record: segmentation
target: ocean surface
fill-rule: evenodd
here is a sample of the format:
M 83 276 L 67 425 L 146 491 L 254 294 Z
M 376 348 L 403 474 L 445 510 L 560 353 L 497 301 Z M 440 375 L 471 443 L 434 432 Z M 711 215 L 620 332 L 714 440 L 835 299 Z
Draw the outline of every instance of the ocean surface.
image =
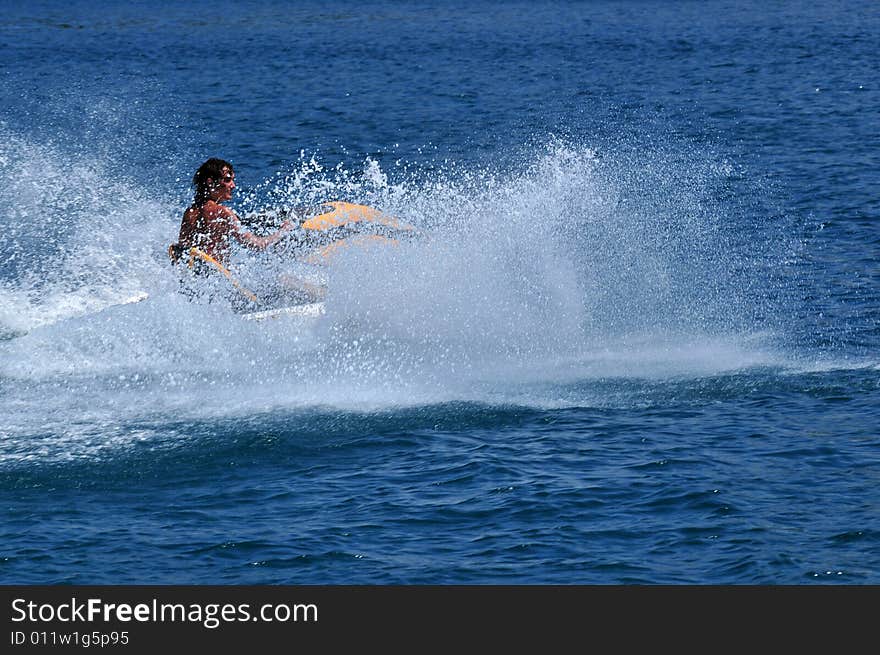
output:
M 539 2 L 345 0 L 148 2 L 4 0 L 0 31 L 0 582 L 7 584 L 879 584 L 880 569 L 880 4 L 867 1 Z M 419 235 L 386 247 L 350 248 L 321 270 L 327 285 L 326 313 L 316 319 L 245 320 L 223 303 L 194 302 L 181 294 L 166 254 L 192 195 L 192 172 L 209 156 L 233 161 L 238 186 L 231 207 L 243 215 L 340 199 L 370 205 L 414 225 Z M 297 262 L 295 251 L 236 255 L 235 271 L 253 281 Z

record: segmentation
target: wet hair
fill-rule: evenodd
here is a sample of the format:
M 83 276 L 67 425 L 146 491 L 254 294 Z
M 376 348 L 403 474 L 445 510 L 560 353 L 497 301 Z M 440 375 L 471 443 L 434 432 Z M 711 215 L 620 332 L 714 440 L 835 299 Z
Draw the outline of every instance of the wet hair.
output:
M 192 183 L 195 187 L 194 205 L 201 206 L 210 199 L 210 194 L 215 187 L 219 179 L 223 177 L 223 169 L 227 168 L 231 174 L 234 170 L 232 164 L 222 159 L 216 158 L 210 158 L 200 165 L 193 178 Z M 213 182 L 211 184 L 207 183 L 209 179 Z

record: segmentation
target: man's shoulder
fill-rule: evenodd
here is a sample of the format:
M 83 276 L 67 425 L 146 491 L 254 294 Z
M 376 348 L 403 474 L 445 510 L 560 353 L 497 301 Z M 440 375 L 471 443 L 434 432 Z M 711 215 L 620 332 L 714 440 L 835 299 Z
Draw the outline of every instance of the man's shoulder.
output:
M 202 212 L 205 217 L 209 219 L 220 219 L 237 220 L 237 215 L 230 208 L 215 202 L 211 201 L 202 206 Z

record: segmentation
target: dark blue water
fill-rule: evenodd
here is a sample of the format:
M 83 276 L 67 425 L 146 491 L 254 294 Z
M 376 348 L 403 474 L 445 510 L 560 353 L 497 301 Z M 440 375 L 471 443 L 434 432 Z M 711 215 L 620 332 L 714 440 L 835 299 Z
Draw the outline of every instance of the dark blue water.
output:
M 7 2 L 0 26 L 0 582 L 25 584 L 661 583 L 876 584 L 880 581 L 880 185 L 878 40 L 880 11 L 873 2 L 348 2 Z M 189 200 L 192 171 L 210 155 L 234 162 L 239 186 L 233 207 L 242 213 L 341 198 L 377 206 L 419 227 L 421 237 L 394 248 L 349 253 L 328 269 L 327 313 L 318 320 L 245 321 L 221 304 L 190 303 L 178 293 L 165 254 Z M 241 272 L 258 278 L 266 259 L 241 256 Z

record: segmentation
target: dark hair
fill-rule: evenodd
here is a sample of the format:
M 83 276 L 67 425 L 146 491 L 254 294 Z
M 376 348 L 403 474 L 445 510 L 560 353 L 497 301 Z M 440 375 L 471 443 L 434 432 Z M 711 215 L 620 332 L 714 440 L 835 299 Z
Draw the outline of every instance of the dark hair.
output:
M 220 178 L 223 177 L 223 169 L 228 168 L 229 172 L 234 172 L 232 164 L 222 159 L 216 158 L 210 158 L 202 164 L 197 170 L 191 183 L 196 187 L 194 201 L 195 206 L 201 206 L 210 198 L 210 194 Z M 209 185 L 208 180 L 213 182 Z

